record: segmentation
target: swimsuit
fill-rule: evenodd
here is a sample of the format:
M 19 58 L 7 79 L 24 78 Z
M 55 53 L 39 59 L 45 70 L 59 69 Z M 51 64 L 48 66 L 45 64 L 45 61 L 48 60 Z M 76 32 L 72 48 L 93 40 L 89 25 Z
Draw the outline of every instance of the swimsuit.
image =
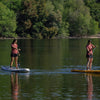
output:
M 86 57 L 89 58 L 93 58 L 93 50 L 92 49 L 93 45 L 91 44 L 87 45 L 86 48 L 90 51 L 87 51 Z
M 11 44 L 12 49 L 11 53 L 11 57 L 17 57 L 18 55 L 18 48 L 17 50 L 18 45 L 16 44 Z

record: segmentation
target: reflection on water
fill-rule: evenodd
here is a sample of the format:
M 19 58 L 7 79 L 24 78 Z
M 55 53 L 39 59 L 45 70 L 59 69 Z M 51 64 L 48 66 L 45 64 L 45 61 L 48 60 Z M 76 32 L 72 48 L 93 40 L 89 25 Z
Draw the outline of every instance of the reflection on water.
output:
M 87 74 L 87 80 L 88 84 L 87 82 L 88 88 L 88 94 L 87 92 L 88 96 L 88 100 L 92 100 L 93 94 L 93 85 L 92 74 Z
M 19 89 L 18 80 L 18 73 L 15 73 L 15 76 L 14 73 L 11 73 L 11 89 L 12 99 L 14 100 L 18 100 Z

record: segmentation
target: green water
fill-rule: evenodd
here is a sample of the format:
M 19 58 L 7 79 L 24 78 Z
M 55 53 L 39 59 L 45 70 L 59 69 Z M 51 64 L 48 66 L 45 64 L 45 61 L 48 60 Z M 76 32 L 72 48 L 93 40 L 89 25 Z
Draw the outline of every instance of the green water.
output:
M 86 65 L 86 59 L 85 54 L 86 56 L 86 51 L 85 47 L 88 39 L 65 39 L 45 40 L 36 40 L 20 39 L 22 40 L 18 40 L 18 44 L 21 49 L 21 55 L 19 58 L 19 67 L 27 67 L 31 69 L 30 73 L 25 74 L 25 73 L 16 73 L 5 72 L 1 70 L 0 71 L 0 100 L 100 100 L 100 75 L 96 74 L 89 74 L 75 73 L 71 72 L 71 69 L 85 69 Z M 10 45 L 12 41 L 13 40 L 0 40 L 0 66 L 8 66 L 10 62 L 10 52 L 11 50 Z M 99 42 L 100 44 L 100 39 L 92 39 L 92 42 L 97 45 L 97 47 L 94 52 L 93 70 L 94 69 L 100 69 L 100 47 Z

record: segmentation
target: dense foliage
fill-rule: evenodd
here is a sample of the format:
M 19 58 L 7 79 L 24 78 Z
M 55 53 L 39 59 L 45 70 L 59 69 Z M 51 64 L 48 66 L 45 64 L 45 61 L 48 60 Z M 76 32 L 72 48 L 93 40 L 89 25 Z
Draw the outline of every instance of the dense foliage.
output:
M 66 1 L 65 5 L 66 11 L 65 10 L 66 16 L 66 21 L 69 22 L 69 31 L 71 36 L 82 36 L 86 35 L 93 34 L 97 33 L 98 27 L 97 29 L 98 23 L 93 19 L 92 18 L 90 15 L 89 8 L 85 6 L 83 1 L 82 0 L 78 1 L 80 0 L 68 0 L 70 1 Z
M 17 35 L 14 33 L 16 29 L 16 13 L 15 15 L 14 11 L 12 11 L 5 6 L 5 5 L 0 2 L 0 36 L 5 37 L 5 36 L 8 37 L 13 37 Z
M 100 25 L 100 1 L 98 0 L 85 0 L 85 4 L 90 8 L 90 13 L 93 18 L 94 19 L 99 22 L 99 27 Z
M 56 36 L 84 36 L 93 34 L 97 34 L 99 29 L 98 30 L 100 23 L 100 4 L 99 0 L 1 0 L 0 3 L 0 36 L 13 37 L 17 36 L 15 34 L 15 33 L 19 36 L 23 37 L 27 37 L 32 38 L 30 37 L 37 38 L 52 38 Z
M 23 2 L 24 6 L 21 12 L 20 11 L 20 16 L 18 20 L 19 20 L 19 23 L 18 27 L 19 25 L 17 32 L 20 33 L 22 33 L 18 35 L 25 36 L 29 36 L 29 35 L 36 38 L 51 38 L 57 34 L 59 29 L 60 23 L 61 25 L 62 17 L 60 13 L 58 9 L 58 11 L 54 11 L 54 5 L 53 7 L 52 2 L 43 0 L 38 1 L 36 0 L 32 1 L 34 0 L 26 0 Z M 22 27 L 22 29 L 19 28 Z M 23 20 L 22 18 L 23 16 Z

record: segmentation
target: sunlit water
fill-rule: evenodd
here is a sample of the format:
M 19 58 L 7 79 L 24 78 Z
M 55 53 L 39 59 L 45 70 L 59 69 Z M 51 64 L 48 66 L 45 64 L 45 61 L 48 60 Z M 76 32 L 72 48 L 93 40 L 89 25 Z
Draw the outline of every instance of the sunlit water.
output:
M 60 39 L 50 40 L 29 40 L 25 39 L 23 40 L 18 40 L 18 44 L 21 49 L 21 55 L 18 62 L 20 66 L 18 67 L 23 67 L 21 68 L 27 67 L 31 69 L 32 70 L 28 73 L 15 73 L 7 72 L 0 70 L 0 100 L 100 100 L 100 75 L 98 74 L 87 74 L 83 73 L 71 72 L 72 69 L 86 69 L 86 59 L 85 54 L 86 56 L 86 51 L 85 47 L 88 39 L 64 39 L 58 40 Z M 8 66 L 10 62 L 10 49 L 11 51 L 10 45 L 12 41 L 13 40 L 0 40 L 0 54 L 1 56 L 0 61 L 0 65 L 6 65 Z M 97 45 L 97 47 L 94 52 L 94 58 L 93 67 L 91 68 L 95 69 L 100 70 L 100 60 L 99 62 L 100 56 L 100 49 L 99 42 L 100 44 L 100 39 L 92 39 L 93 43 Z

